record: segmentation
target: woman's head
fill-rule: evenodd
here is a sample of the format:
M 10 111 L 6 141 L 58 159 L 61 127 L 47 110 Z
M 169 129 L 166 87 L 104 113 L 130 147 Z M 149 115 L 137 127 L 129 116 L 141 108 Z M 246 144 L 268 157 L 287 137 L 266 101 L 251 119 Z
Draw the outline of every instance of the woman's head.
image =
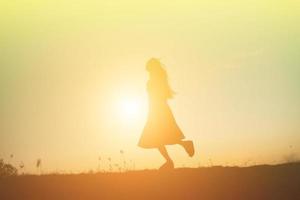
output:
M 151 60 L 150 58 L 146 64 L 146 69 L 149 73 L 151 78 L 166 79 L 167 79 L 167 74 L 164 68 L 163 67 L 162 63 L 158 60 L 160 59 L 155 58 L 151 58 Z
M 162 66 L 161 62 L 156 58 L 151 58 L 151 60 L 150 58 L 146 64 L 146 70 L 149 72 L 154 71 L 161 70 Z
M 162 95 L 168 99 L 168 98 L 172 98 L 174 94 L 174 92 L 169 85 L 167 73 L 163 66 L 163 64 L 156 58 L 150 58 L 146 64 L 146 69 L 149 73 L 150 75 L 150 79 L 154 84 L 156 88 L 154 89 L 157 91 Z

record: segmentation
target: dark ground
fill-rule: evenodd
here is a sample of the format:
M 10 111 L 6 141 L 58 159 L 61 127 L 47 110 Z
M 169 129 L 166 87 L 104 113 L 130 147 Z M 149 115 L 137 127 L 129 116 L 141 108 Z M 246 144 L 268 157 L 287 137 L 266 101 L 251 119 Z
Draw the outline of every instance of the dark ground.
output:
M 239 199 L 244 200 L 285 200 L 300 199 L 300 163 L 289 163 L 291 164 L 273 165 L 274 166 L 265 165 L 242 168 L 234 167 L 187 168 L 183 169 L 178 169 L 168 172 L 160 172 L 155 170 L 120 173 L 80 174 L 74 175 L 29 175 L 13 177 L 9 177 L 0 179 L 0 200 L 62 200 L 117 199 L 137 199 L 142 200 L 149 199 L 153 199 L 157 200 L 162 199 L 168 200 L 183 199 L 187 200 L 192 199 L 198 199 L 209 200 L 213 199 L 230 200 L 235 200 Z

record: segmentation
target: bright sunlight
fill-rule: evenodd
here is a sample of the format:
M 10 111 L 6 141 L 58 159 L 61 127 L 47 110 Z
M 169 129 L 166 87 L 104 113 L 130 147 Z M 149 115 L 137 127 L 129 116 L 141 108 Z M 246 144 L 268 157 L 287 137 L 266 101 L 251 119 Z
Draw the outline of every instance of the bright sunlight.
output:
M 141 106 L 137 99 L 130 97 L 132 98 L 126 97 L 128 98 L 123 98 L 119 103 L 119 114 L 122 120 L 126 121 L 127 122 L 137 118 L 140 117 L 141 113 Z

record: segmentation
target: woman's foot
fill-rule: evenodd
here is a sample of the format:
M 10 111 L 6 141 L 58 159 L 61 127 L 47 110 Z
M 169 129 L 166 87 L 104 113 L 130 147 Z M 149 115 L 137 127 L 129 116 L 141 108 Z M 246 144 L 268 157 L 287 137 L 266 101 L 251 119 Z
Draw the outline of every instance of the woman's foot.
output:
M 161 171 L 169 170 L 174 169 L 174 165 L 173 161 L 168 161 L 162 165 L 159 169 Z
M 183 141 L 180 143 L 184 148 L 186 152 L 187 152 L 190 157 L 192 157 L 194 154 L 194 146 L 192 141 Z

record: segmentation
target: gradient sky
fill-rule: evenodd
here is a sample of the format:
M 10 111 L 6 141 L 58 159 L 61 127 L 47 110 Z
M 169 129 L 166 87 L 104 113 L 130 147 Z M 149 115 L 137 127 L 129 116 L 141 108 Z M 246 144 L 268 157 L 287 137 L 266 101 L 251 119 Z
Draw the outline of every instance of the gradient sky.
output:
M 130 167 L 143 168 L 156 168 L 164 161 L 156 150 L 145 150 L 136 146 L 146 119 L 147 109 L 147 96 L 145 88 L 147 77 L 145 62 L 152 57 L 160 58 L 165 65 L 169 75 L 170 83 L 177 94 L 170 104 L 178 123 L 187 138 L 194 140 L 197 153 L 190 159 L 178 145 L 169 148 L 177 167 L 218 164 L 227 165 L 238 165 L 281 162 L 300 153 L 300 2 L 295 0 L 277 1 L 256 0 L 242 1 L 191 1 L 187 0 L 166 2 L 156 1 L 104 1 L 88 0 L 80 1 L 72 0 L 16 1 L 4 0 L 0 4 L 0 157 L 14 164 L 24 162 L 26 171 L 35 172 L 34 162 L 41 157 L 44 171 L 82 171 L 97 168 L 99 164 L 98 157 L 101 156 L 101 168 L 107 168 L 110 156 L 113 164 L 121 163 L 124 158 Z M 138 103 L 139 112 L 129 119 L 123 116 L 119 105 L 126 101 L 133 101 Z M 120 150 L 125 152 L 122 158 Z

